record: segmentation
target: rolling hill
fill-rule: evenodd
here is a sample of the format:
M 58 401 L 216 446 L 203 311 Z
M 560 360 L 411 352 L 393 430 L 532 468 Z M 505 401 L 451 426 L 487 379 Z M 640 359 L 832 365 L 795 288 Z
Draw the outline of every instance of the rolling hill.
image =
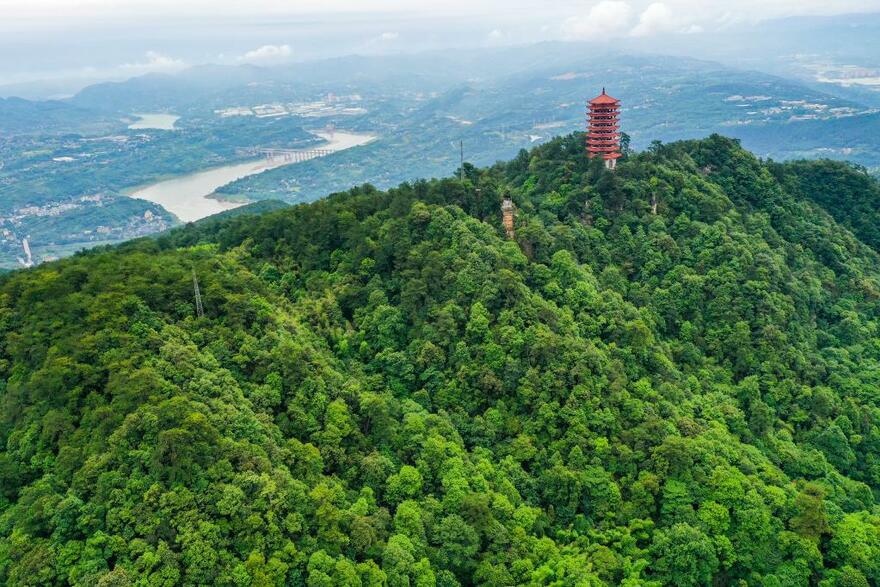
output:
M 17 135 L 38 135 L 42 133 L 72 133 L 76 132 L 90 134 L 106 132 L 119 128 L 121 124 L 111 117 L 99 112 L 60 101 L 34 101 L 14 97 L 4 98 L 0 97 L 0 137 L 7 137 Z

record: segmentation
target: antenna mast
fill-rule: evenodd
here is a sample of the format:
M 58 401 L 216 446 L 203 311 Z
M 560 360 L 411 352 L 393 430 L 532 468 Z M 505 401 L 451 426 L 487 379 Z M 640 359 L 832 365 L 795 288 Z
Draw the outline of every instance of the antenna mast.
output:
M 193 267 L 192 271 L 192 275 L 195 298 L 197 316 L 201 318 L 204 316 L 204 312 L 200 290 L 195 270 Z

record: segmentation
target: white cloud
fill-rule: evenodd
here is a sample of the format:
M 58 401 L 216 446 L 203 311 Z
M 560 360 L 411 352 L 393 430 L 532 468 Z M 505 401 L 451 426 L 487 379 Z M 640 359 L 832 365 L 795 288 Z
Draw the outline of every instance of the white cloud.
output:
M 574 40 L 598 40 L 628 36 L 639 37 L 673 33 L 690 34 L 704 32 L 703 23 L 713 23 L 717 29 L 721 22 L 731 17 L 731 13 L 718 13 L 702 5 L 696 0 L 668 0 L 648 2 L 643 0 L 603 0 L 595 4 L 584 14 L 570 17 L 563 22 L 561 29 L 563 38 Z M 740 0 L 750 2 L 759 0 Z
M 494 29 L 488 33 L 486 37 L 486 42 L 490 45 L 498 45 L 504 43 L 506 36 L 504 32 L 499 29 Z
M 275 63 L 287 60 L 292 56 L 292 50 L 290 45 L 285 44 L 283 45 L 264 45 L 256 49 L 249 51 L 237 58 L 237 61 L 244 63 Z
M 675 32 L 681 29 L 681 24 L 673 14 L 672 10 L 663 2 L 653 2 L 640 15 L 638 24 L 632 29 L 631 34 L 634 36 L 644 36 L 657 33 L 664 33 Z
M 368 38 L 359 49 L 366 52 L 385 52 L 394 48 L 396 44 L 395 42 L 401 37 L 397 31 L 386 31 L 376 36 Z
M 119 66 L 119 69 L 127 75 L 139 75 L 151 72 L 169 72 L 178 71 L 186 67 L 186 63 L 182 60 L 173 58 L 154 51 L 149 51 L 145 54 L 146 60 L 142 62 L 126 63 Z
M 631 27 L 633 10 L 627 2 L 616 0 L 603 0 L 591 8 L 587 14 L 570 17 L 563 22 L 562 29 L 563 34 L 567 39 L 590 40 L 619 36 L 627 33 Z

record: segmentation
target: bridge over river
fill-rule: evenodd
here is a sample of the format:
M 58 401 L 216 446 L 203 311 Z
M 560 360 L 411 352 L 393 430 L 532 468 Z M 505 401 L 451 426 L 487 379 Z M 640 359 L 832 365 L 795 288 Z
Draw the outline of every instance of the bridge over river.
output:
M 336 152 L 336 150 L 325 148 L 290 149 L 270 148 L 258 148 L 247 151 L 250 153 L 262 155 L 266 159 L 267 163 L 274 163 L 280 161 L 287 163 L 293 163 L 306 161 L 312 159 L 326 156 Z
M 375 135 L 344 132 L 337 130 L 333 132 L 319 132 L 313 133 L 327 141 L 316 148 L 294 149 L 258 148 L 246 150 L 245 156 L 261 157 L 253 161 L 223 166 L 174 178 L 137 188 L 130 193 L 131 197 L 148 200 L 159 204 L 185 222 L 194 221 L 248 203 L 223 201 L 211 197 L 218 188 L 239 179 L 277 167 L 301 162 L 320 157 L 325 157 L 342 150 L 363 145 L 375 140 Z

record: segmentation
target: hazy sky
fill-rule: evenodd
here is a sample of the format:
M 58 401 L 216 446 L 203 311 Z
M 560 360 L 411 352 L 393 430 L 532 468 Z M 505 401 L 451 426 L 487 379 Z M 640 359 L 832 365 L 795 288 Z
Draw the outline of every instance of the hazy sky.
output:
M 0 0 L 0 13 L 6 21 L 13 19 L 41 22 L 76 19 L 88 20 L 96 17 L 125 18 L 134 15 L 165 15 L 176 14 L 252 16 L 258 13 L 273 14 L 286 14 L 416 12 L 427 14 L 483 13 L 498 14 L 508 11 L 569 11 L 576 14 L 588 14 L 596 5 L 604 2 L 562 0 L 554 2 L 539 2 L 532 0 L 482 0 L 477 2 L 464 0 L 371 0 L 219 0 Z M 830 14 L 878 9 L 878 2 L 871 0 L 735 0 L 717 1 L 695 0 L 663 0 L 663 4 L 680 17 L 710 19 L 722 16 L 752 19 L 800 14 Z M 632 0 L 624 3 L 637 11 L 643 11 L 653 4 L 661 4 L 648 0 Z
M 121 78 L 152 71 L 171 72 L 200 62 L 269 64 L 349 53 L 399 52 L 451 46 L 490 46 L 552 40 L 641 39 L 706 34 L 747 23 L 788 16 L 880 12 L 880 0 L 619 0 L 538 2 L 531 0 L 137 0 L 0 0 L 0 85 L 49 78 Z

